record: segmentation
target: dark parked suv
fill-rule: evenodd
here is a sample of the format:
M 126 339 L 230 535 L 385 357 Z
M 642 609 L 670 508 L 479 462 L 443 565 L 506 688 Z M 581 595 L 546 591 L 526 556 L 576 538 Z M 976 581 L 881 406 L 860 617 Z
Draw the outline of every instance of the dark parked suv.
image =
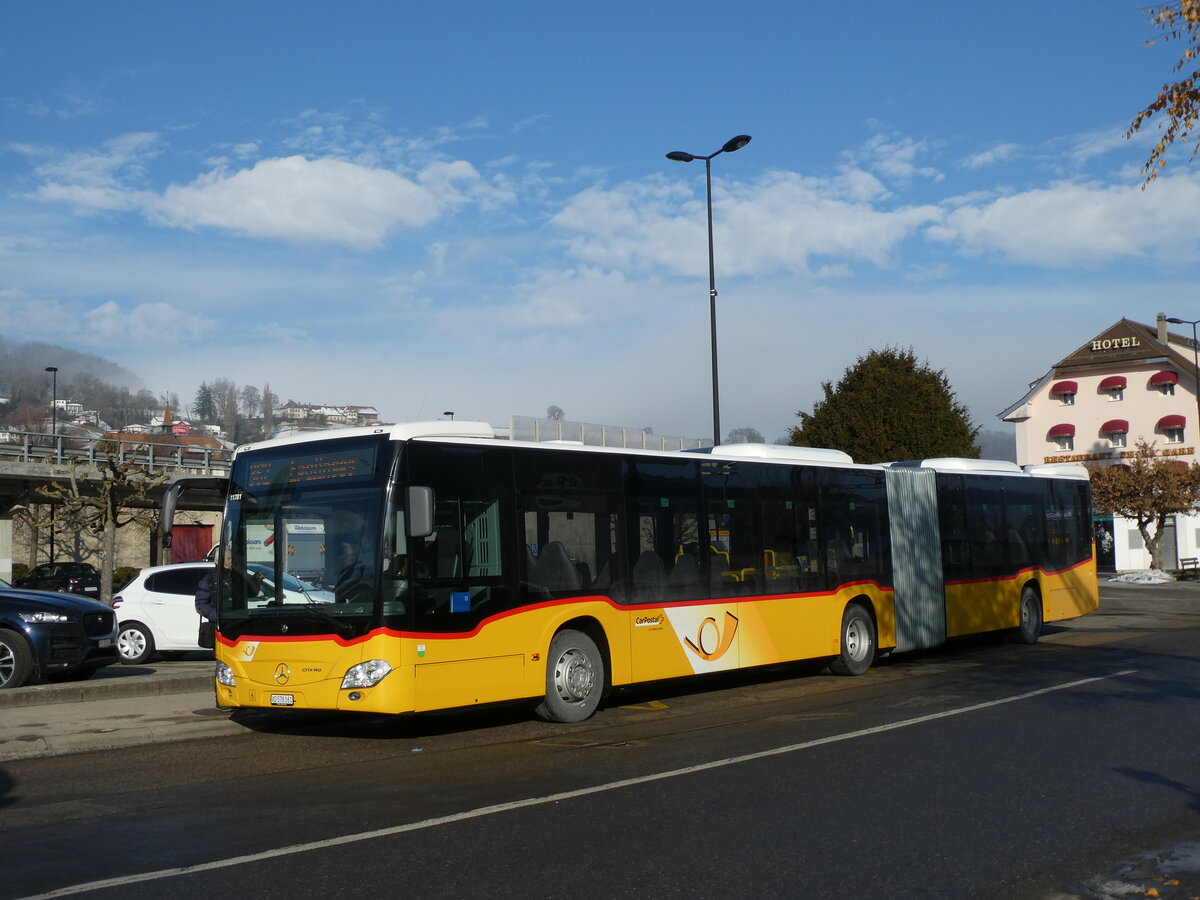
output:
M 95 599 L 99 599 L 100 589 L 100 578 L 94 567 L 87 563 L 59 562 L 40 565 L 15 582 L 15 587 L 51 591 L 75 593 Z
M 0 689 L 21 687 L 37 675 L 55 682 L 89 678 L 97 669 L 117 661 L 116 634 L 116 614 L 112 609 L 95 601 L 66 594 L 11 588 L 0 589 Z

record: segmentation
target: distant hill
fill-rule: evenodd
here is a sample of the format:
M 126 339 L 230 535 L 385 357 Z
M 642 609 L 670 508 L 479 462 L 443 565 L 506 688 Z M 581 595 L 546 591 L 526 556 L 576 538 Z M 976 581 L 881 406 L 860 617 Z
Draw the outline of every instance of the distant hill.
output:
M 38 342 L 18 342 L 0 338 L 0 395 L 11 395 L 13 384 L 29 377 L 49 379 L 44 369 L 48 366 L 57 366 L 59 384 L 68 383 L 80 374 L 88 374 L 101 382 L 135 391 L 144 386 L 142 380 L 133 372 L 111 361 L 92 354 L 83 353 L 56 345 Z
M 117 427 L 137 421 L 144 421 L 148 412 L 160 406 L 159 400 L 142 386 L 141 379 L 132 371 L 101 357 L 42 342 L 18 342 L 0 338 L 0 396 L 8 401 L 0 407 L 0 423 L 32 431 L 46 430 L 51 399 L 57 386 L 57 399 L 79 403 L 86 410 L 94 410 L 102 421 Z M 59 370 L 53 375 L 46 372 L 48 365 Z

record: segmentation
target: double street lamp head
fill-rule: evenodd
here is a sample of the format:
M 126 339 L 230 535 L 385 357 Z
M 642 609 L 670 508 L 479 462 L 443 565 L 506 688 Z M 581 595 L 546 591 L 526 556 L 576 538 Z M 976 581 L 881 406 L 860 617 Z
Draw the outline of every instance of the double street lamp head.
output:
M 682 162 L 689 162 L 699 159 L 708 160 L 723 152 L 727 153 L 736 151 L 747 145 L 751 140 L 751 136 L 742 134 L 735 136 L 729 140 L 718 150 L 708 156 L 696 155 L 681 151 L 673 151 L 666 154 L 667 159 Z

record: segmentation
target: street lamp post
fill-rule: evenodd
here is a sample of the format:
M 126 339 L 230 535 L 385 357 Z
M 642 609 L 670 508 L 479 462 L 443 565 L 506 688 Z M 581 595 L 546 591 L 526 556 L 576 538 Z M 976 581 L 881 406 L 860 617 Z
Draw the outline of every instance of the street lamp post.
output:
M 1197 413 L 1197 428 L 1200 429 L 1200 349 L 1197 344 L 1197 325 L 1200 320 L 1186 320 L 1172 317 L 1166 319 L 1166 322 L 1174 324 L 1189 324 L 1193 332 L 1194 375 Z M 1193 458 L 1200 462 L 1200 441 L 1197 441 Z
M 56 388 L 58 367 L 53 366 L 45 367 L 45 371 L 52 374 L 52 436 L 56 437 L 57 386 Z
M 54 452 L 56 459 L 58 455 L 56 420 L 57 416 L 57 376 L 58 368 L 54 366 L 48 366 L 44 370 L 52 375 L 52 437 L 54 444 Z M 55 554 L 54 547 L 55 540 L 53 519 L 54 513 L 53 503 L 51 506 L 51 520 L 49 526 L 49 562 L 53 563 Z
M 696 155 L 681 151 L 673 151 L 665 155 L 668 159 L 681 162 L 690 162 L 701 158 L 705 162 L 707 215 L 709 277 L 710 285 L 710 311 L 713 411 L 713 438 L 715 446 L 721 443 L 719 408 L 716 302 L 715 273 L 713 242 L 711 174 L 711 160 L 719 154 L 733 152 L 747 145 L 752 138 L 748 135 L 738 135 L 728 141 L 718 150 L 708 155 Z

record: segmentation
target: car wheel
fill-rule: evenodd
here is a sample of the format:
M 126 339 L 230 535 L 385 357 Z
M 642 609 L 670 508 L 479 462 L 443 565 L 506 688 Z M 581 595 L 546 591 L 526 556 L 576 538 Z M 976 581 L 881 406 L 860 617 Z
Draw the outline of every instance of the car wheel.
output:
M 25 638 L 15 632 L 0 629 L 0 689 L 21 687 L 28 682 L 32 674 L 33 666 L 32 653 Z
M 117 639 L 117 647 L 121 662 L 126 665 L 139 665 L 148 661 L 154 653 L 154 639 L 149 629 L 139 622 L 131 621 L 120 624 Z

